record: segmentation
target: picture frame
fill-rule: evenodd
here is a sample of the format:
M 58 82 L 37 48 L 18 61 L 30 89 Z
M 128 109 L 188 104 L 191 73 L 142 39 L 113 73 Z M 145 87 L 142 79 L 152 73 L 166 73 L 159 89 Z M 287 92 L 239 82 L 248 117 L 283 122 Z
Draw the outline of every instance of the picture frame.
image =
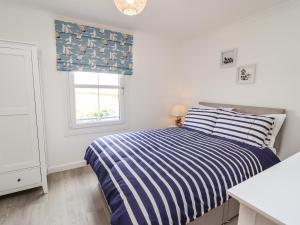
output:
M 237 62 L 237 52 L 238 52 L 237 48 L 232 49 L 226 50 L 221 52 L 221 56 L 220 63 L 221 68 L 227 68 L 236 66 Z
M 255 64 L 251 64 L 247 65 L 239 66 L 237 69 L 237 83 L 240 84 L 254 84 L 256 79 L 256 75 L 257 65 Z

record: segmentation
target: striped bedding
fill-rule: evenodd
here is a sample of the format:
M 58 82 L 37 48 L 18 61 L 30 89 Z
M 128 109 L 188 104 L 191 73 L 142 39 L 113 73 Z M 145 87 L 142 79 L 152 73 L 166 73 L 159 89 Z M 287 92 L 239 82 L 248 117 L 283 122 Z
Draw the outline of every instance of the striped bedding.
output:
M 169 224 L 187 224 L 210 210 L 219 206 L 230 198 L 226 190 L 279 162 L 277 156 L 268 149 L 263 149 L 243 143 L 203 133 L 185 128 L 169 128 L 156 130 L 105 136 L 94 141 L 87 149 L 85 158 L 96 173 L 112 213 L 111 220 L 111 225 L 150 224 L 164 225 Z
M 268 134 L 270 133 L 274 124 L 275 119 L 271 117 L 262 116 L 246 114 L 235 112 L 231 112 L 223 110 L 218 110 L 218 116 L 212 134 L 216 136 L 226 137 L 232 139 L 243 142 L 260 147 L 266 146 Z
M 210 134 L 212 133 L 219 114 L 217 109 L 207 109 L 195 108 L 191 108 L 187 113 L 185 117 L 185 121 L 183 125 L 183 127 L 189 128 L 195 130 Z

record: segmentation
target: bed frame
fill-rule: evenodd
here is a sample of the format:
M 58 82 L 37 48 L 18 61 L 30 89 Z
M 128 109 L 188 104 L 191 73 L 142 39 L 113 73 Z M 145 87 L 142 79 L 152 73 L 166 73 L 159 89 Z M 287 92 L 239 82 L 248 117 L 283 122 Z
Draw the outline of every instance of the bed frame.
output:
M 210 211 L 194 221 L 188 224 L 189 225 L 233 225 L 237 224 L 237 220 L 239 209 L 239 203 L 235 199 L 231 199 L 219 207 L 218 207 Z M 282 114 L 287 112 L 283 109 L 269 108 L 238 105 L 227 104 L 213 103 L 203 102 L 199 102 L 199 105 L 203 105 L 217 108 L 222 107 L 234 108 L 234 111 L 239 112 L 258 115 L 269 114 Z M 99 183 L 99 187 L 104 210 L 107 217 L 110 218 L 111 212 L 101 187 Z M 275 147 L 279 153 L 281 144 L 283 129 L 281 129 L 276 139 Z

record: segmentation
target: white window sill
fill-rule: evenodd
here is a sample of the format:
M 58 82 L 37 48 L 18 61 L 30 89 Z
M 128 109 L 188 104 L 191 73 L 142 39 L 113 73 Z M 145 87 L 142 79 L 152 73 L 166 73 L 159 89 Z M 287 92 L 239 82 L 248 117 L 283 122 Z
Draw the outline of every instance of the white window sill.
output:
M 124 122 L 123 120 L 115 119 L 110 120 L 108 119 L 109 120 L 104 120 L 96 122 L 87 122 L 83 123 L 71 124 L 70 127 L 72 129 L 88 128 L 99 127 L 105 127 L 117 125 L 121 125 L 125 123 Z
M 122 121 L 114 121 L 116 122 L 111 122 L 105 123 L 105 122 L 97 124 L 83 124 L 79 125 L 76 127 L 66 127 L 64 136 L 68 137 L 69 136 L 74 136 L 92 134 L 99 134 L 99 135 L 103 134 L 107 134 L 113 132 L 120 132 L 128 130 L 129 128 L 128 124 Z

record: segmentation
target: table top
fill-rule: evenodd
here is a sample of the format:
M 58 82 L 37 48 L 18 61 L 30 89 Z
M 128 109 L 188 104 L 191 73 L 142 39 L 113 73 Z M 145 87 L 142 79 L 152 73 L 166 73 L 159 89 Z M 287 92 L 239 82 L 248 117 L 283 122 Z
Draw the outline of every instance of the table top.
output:
M 293 225 L 300 224 L 300 153 L 298 153 L 293 156 L 270 168 L 257 175 L 234 187 L 228 190 L 229 195 L 236 199 L 242 204 L 256 211 L 276 223 Z

